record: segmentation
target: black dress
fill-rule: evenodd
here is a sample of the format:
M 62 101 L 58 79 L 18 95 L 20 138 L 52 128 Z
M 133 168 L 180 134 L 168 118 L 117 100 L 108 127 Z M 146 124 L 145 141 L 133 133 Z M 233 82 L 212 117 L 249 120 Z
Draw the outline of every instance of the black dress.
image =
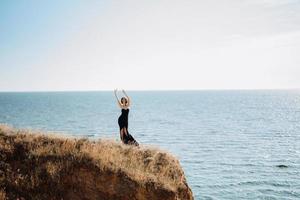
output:
M 128 144 L 136 145 L 137 146 L 139 145 L 137 141 L 132 137 L 133 136 L 129 134 L 128 129 L 128 119 L 129 109 L 122 109 L 121 112 L 122 112 L 119 118 L 118 117 L 118 122 L 120 130 L 120 132 L 122 128 L 126 128 L 127 136 L 124 132 L 123 137 L 123 143 Z

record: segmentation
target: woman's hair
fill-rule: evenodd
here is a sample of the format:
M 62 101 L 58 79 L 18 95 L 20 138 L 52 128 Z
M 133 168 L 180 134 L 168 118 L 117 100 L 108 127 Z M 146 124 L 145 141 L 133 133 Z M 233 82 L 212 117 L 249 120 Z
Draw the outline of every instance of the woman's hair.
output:
M 121 101 L 122 105 L 126 105 L 125 106 L 129 103 L 128 102 L 127 98 L 123 97 L 122 96 Z

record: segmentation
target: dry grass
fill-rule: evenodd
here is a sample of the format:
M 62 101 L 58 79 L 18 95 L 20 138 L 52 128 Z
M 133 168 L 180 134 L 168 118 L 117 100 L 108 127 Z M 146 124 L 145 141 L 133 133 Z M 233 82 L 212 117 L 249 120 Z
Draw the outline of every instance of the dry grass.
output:
M 4 190 L 0 189 L 0 200 L 6 200 L 6 194 Z
M 117 172 L 121 171 L 126 173 L 133 179 L 137 180 L 141 183 L 154 182 L 164 187 L 174 191 L 180 188 L 186 187 L 186 183 L 184 173 L 178 161 L 175 157 L 168 153 L 155 148 L 143 146 L 138 147 L 125 145 L 109 140 L 104 140 L 92 141 L 87 139 L 60 137 L 55 134 L 46 133 L 48 135 L 35 131 L 14 129 L 8 126 L 0 125 L 0 150 L 3 152 L 10 152 L 14 151 L 12 148 L 11 143 L 20 144 L 29 151 L 25 156 L 33 156 L 38 159 L 49 159 L 49 162 L 46 162 L 46 166 L 47 174 L 55 178 L 63 166 L 59 164 L 63 161 L 59 160 L 53 162 L 53 158 L 66 158 L 71 161 L 73 160 L 77 162 L 84 160 L 88 160 L 101 169 L 108 169 Z M 5 199 L 5 193 L 0 189 L 0 199 Z M 18 177 L 16 181 L 22 181 L 22 177 Z M 1 183 L 1 173 L 0 175 L 0 185 Z

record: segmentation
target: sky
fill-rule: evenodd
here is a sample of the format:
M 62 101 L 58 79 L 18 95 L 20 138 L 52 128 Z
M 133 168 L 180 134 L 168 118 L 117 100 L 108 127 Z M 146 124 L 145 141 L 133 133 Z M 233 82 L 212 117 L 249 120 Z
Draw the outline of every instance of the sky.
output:
M 42 1 L 34 0 L 2 0 L 0 4 L 0 91 L 54 91 L 111 90 L 115 88 L 122 88 L 130 90 L 191 90 L 214 89 L 271 89 L 300 88 L 300 0 L 177 0 L 117 0 L 113 1 L 49 0 Z

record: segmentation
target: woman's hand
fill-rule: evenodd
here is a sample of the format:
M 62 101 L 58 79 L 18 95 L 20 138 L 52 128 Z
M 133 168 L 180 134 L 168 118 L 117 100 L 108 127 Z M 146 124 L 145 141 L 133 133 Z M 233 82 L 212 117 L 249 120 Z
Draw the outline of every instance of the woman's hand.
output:
M 127 98 L 128 98 L 128 96 L 124 89 L 122 89 L 122 91 Z
M 118 104 L 120 108 L 121 107 L 122 107 L 121 103 L 117 95 L 117 89 L 114 89 L 114 93 Z

